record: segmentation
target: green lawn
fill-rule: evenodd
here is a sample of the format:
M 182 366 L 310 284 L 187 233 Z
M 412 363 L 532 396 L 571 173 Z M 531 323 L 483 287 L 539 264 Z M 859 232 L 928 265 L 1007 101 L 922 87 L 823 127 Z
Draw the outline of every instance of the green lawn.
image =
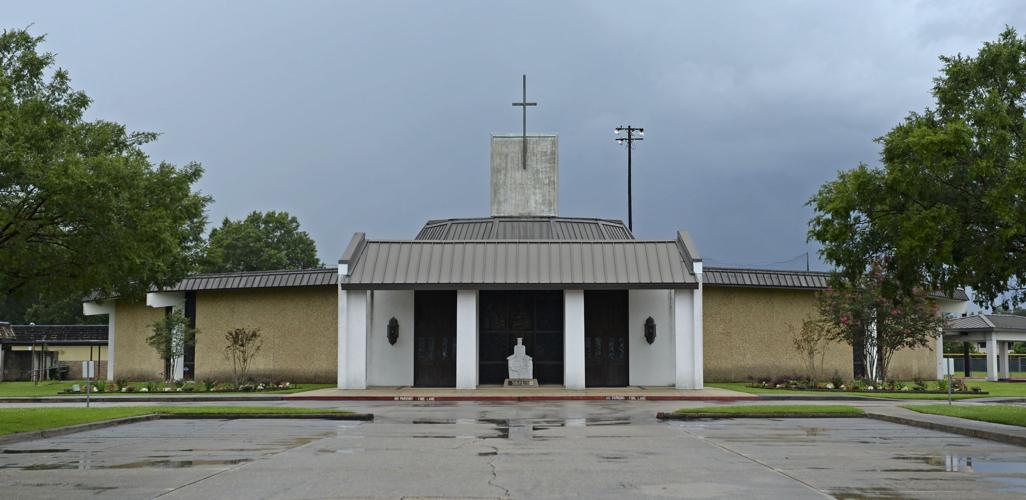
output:
M 900 399 L 947 400 L 947 394 L 925 394 L 912 391 L 897 393 L 883 393 L 874 391 L 858 392 L 840 392 L 808 391 L 777 389 L 769 389 L 748 387 L 746 382 L 734 382 L 730 383 L 707 383 L 706 386 L 725 389 L 754 394 L 792 394 L 825 396 L 834 395 L 852 395 Z M 986 397 L 1026 397 L 1026 383 L 1002 382 L 992 382 L 971 380 L 966 382 L 968 386 L 979 386 L 985 392 L 990 393 L 985 395 L 977 394 L 953 394 L 952 399 L 962 399 Z M 935 386 L 932 382 L 931 388 Z
M 74 384 L 84 385 L 84 381 L 48 381 L 37 384 L 30 382 L 0 382 L 0 397 L 24 397 L 57 396 L 63 391 L 70 388 Z M 336 384 L 296 384 L 292 388 L 283 390 L 252 392 L 240 392 L 236 393 L 224 392 L 211 393 L 199 391 L 191 392 L 144 392 L 122 393 L 118 392 L 102 393 L 99 395 L 138 396 L 180 395 L 232 395 L 289 394 L 325 388 L 333 388 Z M 84 395 L 84 393 L 74 395 Z
M 734 405 L 732 406 L 725 406 L 686 408 L 675 410 L 677 414 L 714 414 L 718 413 L 733 414 L 765 414 L 769 415 L 776 414 L 820 413 L 837 414 L 864 414 L 863 409 L 844 405 Z
M 287 414 L 338 413 L 351 413 L 343 410 L 270 406 L 144 406 L 140 407 L 63 408 L 0 408 L 0 435 L 39 430 L 120 418 L 158 413 L 165 414 L 199 413 L 208 414 L 241 414 L 264 413 Z
M 1026 427 L 1026 407 L 1008 405 L 978 404 L 976 405 L 907 405 L 901 407 L 917 412 L 937 415 L 941 415 L 1004 424 Z

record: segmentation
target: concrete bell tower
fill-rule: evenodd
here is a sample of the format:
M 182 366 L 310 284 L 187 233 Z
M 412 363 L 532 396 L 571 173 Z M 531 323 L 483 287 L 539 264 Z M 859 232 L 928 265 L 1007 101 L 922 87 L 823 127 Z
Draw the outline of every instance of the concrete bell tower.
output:
M 558 216 L 558 187 L 559 173 L 558 150 L 558 134 L 492 134 L 491 139 L 491 216 Z

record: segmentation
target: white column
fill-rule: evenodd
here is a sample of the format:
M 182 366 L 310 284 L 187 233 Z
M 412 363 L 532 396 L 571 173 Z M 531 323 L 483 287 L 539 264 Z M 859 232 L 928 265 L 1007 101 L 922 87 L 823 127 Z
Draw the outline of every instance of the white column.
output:
M 675 388 L 680 389 L 697 389 L 694 378 L 695 368 L 694 364 L 695 328 L 696 324 L 694 320 L 694 294 L 692 290 L 677 289 L 673 291 L 674 300 L 673 307 L 673 327 L 675 354 Z
M 998 379 L 997 363 L 996 363 L 998 352 L 997 342 L 992 332 L 986 336 L 986 351 L 987 360 L 986 364 L 987 372 L 987 381 L 997 381 Z
M 478 290 L 458 290 L 456 298 L 456 389 L 476 389 L 478 385 Z
M 704 354 L 703 347 L 704 338 L 703 311 L 703 289 L 701 279 L 702 278 L 700 263 L 696 263 L 697 272 L 695 274 L 699 281 L 699 287 L 692 292 L 693 304 L 693 330 L 692 334 L 693 344 L 692 351 L 693 389 L 701 389 L 704 387 L 704 367 L 703 358 Z
M 577 390 L 585 390 L 585 306 L 583 290 L 564 290 L 564 385 L 566 389 Z
M 341 386 L 342 389 L 366 389 L 366 366 L 367 352 L 366 345 L 369 309 L 368 298 L 368 292 L 363 290 L 356 290 L 345 293 L 347 301 L 345 307 L 346 311 L 345 322 L 346 328 L 342 341 L 343 359 L 341 369 L 344 375 Z
M 108 317 L 108 336 L 107 345 L 108 349 L 107 376 L 107 381 L 114 381 L 116 352 L 115 345 L 116 323 L 116 307 L 115 302 L 111 301 L 105 302 L 87 302 L 83 303 L 83 315 L 97 315 L 106 314 Z
M 348 292 L 339 288 L 338 294 L 337 315 L 337 386 L 340 390 L 346 388 L 347 382 L 345 371 L 347 364 L 345 359 L 346 349 L 346 338 L 347 326 L 346 305 L 348 298 Z
M 943 333 L 939 334 L 935 343 L 936 371 L 936 380 L 944 380 L 946 373 L 946 363 L 944 355 L 944 350 Z
M 1010 377 L 1008 361 L 1009 363 L 1009 346 L 1010 342 L 1002 341 L 999 344 L 999 377 L 1006 379 Z
M 174 381 L 180 381 L 184 379 L 184 349 L 182 356 L 177 356 L 174 362 L 174 371 L 172 375 Z M 175 330 L 173 334 L 174 338 L 173 342 L 180 345 L 184 343 L 184 335 L 185 333 L 181 326 Z M 184 302 L 180 305 L 172 306 L 172 314 L 184 314 Z

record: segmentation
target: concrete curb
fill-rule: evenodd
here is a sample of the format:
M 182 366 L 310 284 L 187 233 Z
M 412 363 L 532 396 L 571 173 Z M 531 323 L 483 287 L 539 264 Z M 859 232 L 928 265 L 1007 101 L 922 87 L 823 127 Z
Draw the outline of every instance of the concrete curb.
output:
M 1026 437 L 1014 434 L 1001 432 L 1000 431 L 966 427 L 912 418 L 878 413 L 867 411 L 864 417 L 883 421 L 961 435 L 994 441 L 1026 447 Z
M 285 395 L 262 396 L 189 396 L 167 395 L 169 396 L 92 396 L 89 401 L 100 403 L 123 402 L 202 402 L 235 401 L 249 402 L 256 401 L 280 401 L 284 399 Z M 83 396 L 42 396 L 40 397 L 6 397 L 0 398 L 0 403 L 84 403 L 87 399 Z
M 42 430 L 18 433 L 0 436 L 0 445 L 5 445 L 34 440 L 61 436 L 81 432 L 146 421 L 183 419 L 188 420 L 219 419 L 233 420 L 242 419 L 314 419 L 329 420 L 370 421 L 374 420 L 374 415 L 367 413 L 317 413 L 295 414 L 253 413 L 219 414 L 195 413 L 169 414 L 156 413 L 87 423 Z
M 657 419 L 664 420 L 692 420 L 715 419 L 727 419 L 744 418 L 751 419 L 756 418 L 767 419 L 788 418 L 786 419 L 801 418 L 864 418 L 865 414 L 853 413 L 848 414 L 842 413 L 829 413 L 825 412 L 821 413 L 685 413 L 659 412 L 656 416 Z
M 756 401 L 761 398 L 754 396 L 663 396 L 658 395 L 644 396 L 619 396 L 613 395 L 575 396 L 569 395 L 563 396 L 434 396 L 294 396 L 282 398 L 288 401 L 378 401 L 401 402 L 419 402 L 432 401 L 443 402 L 466 401 L 505 402 L 560 401 L 717 401 L 721 402 L 742 401 Z
M 155 420 L 161 418 L 156 414 L 149 414 L 87 423 L 42 430 L 10 434 L 4 436 L 0 436 L 0 445 L 11 444 L 24 441 L 55 437 L 86 431 L 146 421 Z

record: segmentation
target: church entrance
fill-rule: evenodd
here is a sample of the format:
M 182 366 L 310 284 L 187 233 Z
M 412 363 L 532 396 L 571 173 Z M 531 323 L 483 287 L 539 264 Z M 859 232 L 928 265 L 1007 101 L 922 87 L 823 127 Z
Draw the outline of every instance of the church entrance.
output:
M 563 384 L 564 345 L 563 332 L 563 291 L 479 291 L 479 383 L 483 385 L 502 384 L 508 375 L 507 356 L 511 355 L 517 338 L 522 338 L 528 355 L 533 358 L 533 374 L 540 384 Z
M 584 298 L 585 308 L 585 387 L 623 387 L 628 385 L 628 314 L 629 298 L 627 290 L 614 290 L 612 291 L 585 291 Z
M 456 387 L 456 291 L 416 291 L 414 298 L 414 387 Z

